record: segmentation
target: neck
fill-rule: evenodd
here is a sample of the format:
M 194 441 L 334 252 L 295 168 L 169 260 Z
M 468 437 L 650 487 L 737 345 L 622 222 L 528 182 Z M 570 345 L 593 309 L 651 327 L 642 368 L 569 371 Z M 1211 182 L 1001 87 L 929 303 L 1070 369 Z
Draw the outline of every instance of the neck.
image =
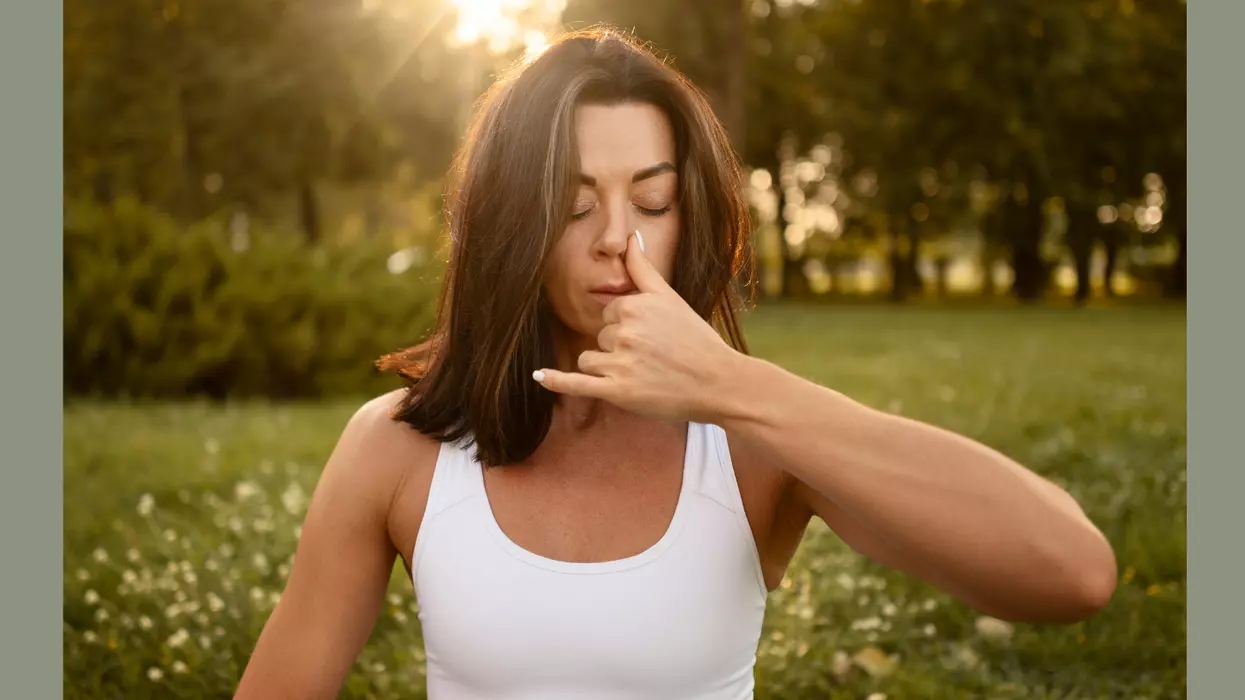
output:
M 553 421 L 555 426 L 577 432 L 623 421 L 637 419 L 636 415 L 604 400 L 588 397 L 559 394 L 555 400 Z M 580 372 L 577 361 L 582 352 L 600 350 L 595 337 L 579 335 L 557 322 L 554 332 L 554 368 L 564 372 Z

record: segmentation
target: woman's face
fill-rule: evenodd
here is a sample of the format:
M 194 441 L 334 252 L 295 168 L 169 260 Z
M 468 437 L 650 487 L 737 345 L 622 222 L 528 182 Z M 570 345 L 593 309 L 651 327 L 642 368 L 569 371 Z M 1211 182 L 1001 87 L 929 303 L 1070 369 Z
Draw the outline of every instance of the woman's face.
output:
M 640 102 L 607 106 L 585 105 L 576 109 L 575 134 L 580 160 L 571 221 L 552 251 L 545 280 L 547 296 L 556 315 L 569 330 L 581 336 L 594 337 L 603 327 L 602 313 L 606 305 L 619 294 L 634 290 L 623 257 L 630 236 L 638 229 L 644 237 L 646 256 L 667 281 L 671 281 L 679 234 L 678 175 L 675 169 L 675 142 L 671 126 L 660 109 Z

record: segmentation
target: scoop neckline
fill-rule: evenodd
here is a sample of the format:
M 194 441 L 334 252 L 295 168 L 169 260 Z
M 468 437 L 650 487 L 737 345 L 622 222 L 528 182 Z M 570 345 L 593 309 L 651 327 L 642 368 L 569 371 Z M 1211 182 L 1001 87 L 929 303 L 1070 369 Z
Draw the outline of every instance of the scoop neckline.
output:
M 519 545 L 507 535 L 496 518 L 484 484 L 482 465 L 476 465 L 478 471 L 478 494 L 487 527 L 496 542 L 502 549 L 515 558 L 530 565 L 547 570 L 570 574 L 591 574 L 612 573 L 637 568 L 652 561 L 664 553 L 674 543 L 682 528 L 691 485 L 690 468 L 698 442 L 694 439 L 695 423 L 688 420 L 680 486 L 674 512 L 664 533 L 657 541 L 639 553 L 618 559 L 595 562 L 575 562 L 556 559 L 537 554 Z

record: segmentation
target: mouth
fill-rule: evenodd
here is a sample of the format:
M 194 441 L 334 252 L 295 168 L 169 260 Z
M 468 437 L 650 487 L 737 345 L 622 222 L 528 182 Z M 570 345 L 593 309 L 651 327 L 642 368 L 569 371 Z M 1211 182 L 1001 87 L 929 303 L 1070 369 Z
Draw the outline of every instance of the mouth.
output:
M 636 293 L 636 288 L 629 284 L 614 284 L 612 285 L 601 285 L 590 290 L 589 295 L 603 305 L 607 305 L 616 299 L 620 297 Z

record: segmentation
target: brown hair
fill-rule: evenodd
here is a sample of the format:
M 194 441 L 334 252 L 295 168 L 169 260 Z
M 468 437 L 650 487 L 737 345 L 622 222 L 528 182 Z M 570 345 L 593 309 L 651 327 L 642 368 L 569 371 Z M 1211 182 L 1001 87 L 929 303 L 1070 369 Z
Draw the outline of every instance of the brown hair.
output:
M 380 358 L 377 366 L 405 378 L 409 389 L 393 417 L 443 441 L 469 437 L 476 445 L 476 459 L 486 466 L 511 465 L 529 456 L 544 439 L 550 424 L 555 396 L 530 379 L 532 370 L 553 365 L 551 311 L 542 286 L 547 258 L 572 212 L 577 153 L 573 137 L 574 108 L 581 104 L 649 103 L 664 111 L 674 129 L 682 225 L 671 284 L 687 303 L 741 353 L 748 351 L 736 318 L 737 282 L 751 289 L 750 218 L 742 190 L 742 168 L 706 98 L 695 86 L 630 36 L 601 27 L 564 34 L 534 60 L 516 65 L 484 94 L 453 167 L 447 200 L 451 253 L 438 304 L 438 317 L 432 337 L 418 346 Z

